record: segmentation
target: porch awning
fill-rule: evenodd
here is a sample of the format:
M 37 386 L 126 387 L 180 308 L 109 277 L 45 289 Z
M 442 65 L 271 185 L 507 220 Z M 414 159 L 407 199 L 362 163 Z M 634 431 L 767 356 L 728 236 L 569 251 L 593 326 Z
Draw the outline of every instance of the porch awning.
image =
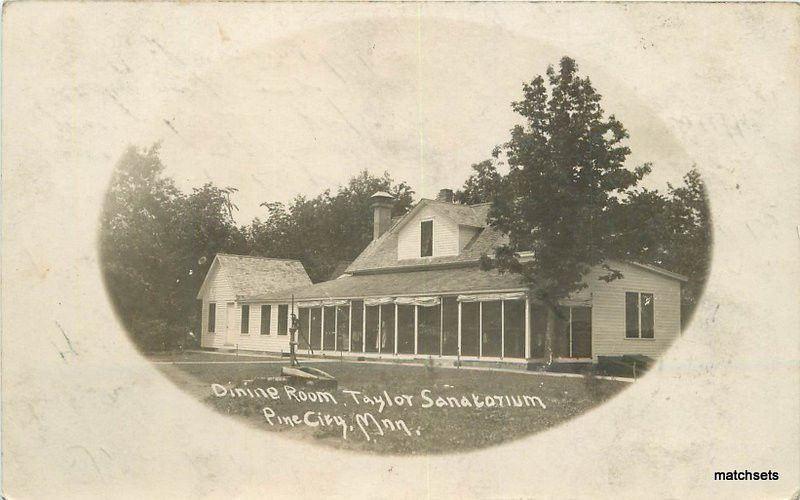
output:
M 372 298 L 363 300 L 366 306 L 376 306 L 388 304 L 393 304 L 395 300 L 391 297 L 382 297 L 378 298 Z
M 460 302 L 472 302 L 489 301 L 512 300 L 518 300 L 525 299 L 526 295 L 525 292 L 514 292 L 510 293 L 480 294 L 459 295 L 457 299 Z
M 398 297 L 394 302 L 399 305 L 416 305 L 424 307 L 431 307 L 439 305 L 441 301 L 439 297 Z

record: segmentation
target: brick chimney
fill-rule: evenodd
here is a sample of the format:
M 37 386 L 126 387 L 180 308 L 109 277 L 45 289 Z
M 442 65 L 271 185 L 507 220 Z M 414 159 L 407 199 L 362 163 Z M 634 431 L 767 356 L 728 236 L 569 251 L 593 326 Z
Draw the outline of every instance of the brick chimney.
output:
M 396 200 L 390 193 L 378 191 L 370 197 L 373 213 L 373 240 L 376 240 L 388 230 L 391 224 L 391 219 L 392 209 Z
M 449 203 L 454 203 L 454 191 L 451 189 L 440 189 L 436 199 L 438 201 Z

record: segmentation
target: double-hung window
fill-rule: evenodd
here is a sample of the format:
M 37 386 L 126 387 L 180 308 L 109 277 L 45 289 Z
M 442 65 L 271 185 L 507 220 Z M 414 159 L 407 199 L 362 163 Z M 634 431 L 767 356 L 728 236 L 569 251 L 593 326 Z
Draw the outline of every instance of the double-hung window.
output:
M 244 303 L 241 307 L 241 334 L 249 334 L 249 305 Z
M 207 327 L 209 333 L 215 333 L 216 313 L 216 303 L 208 303 L 208 322 Z
M 287 304 L 282 304 L 278 306 L 278 335 L 287 335 L 288 331 L 288 320 L 289 308 Z
M 270 335 L 271 305 L 261 305 L 261 312 L 260 335 Z
M 626 338 L 654 338 L 654 296 L 652 293 L 634 292 L 626 292 L 625 299 L 626 327 Z

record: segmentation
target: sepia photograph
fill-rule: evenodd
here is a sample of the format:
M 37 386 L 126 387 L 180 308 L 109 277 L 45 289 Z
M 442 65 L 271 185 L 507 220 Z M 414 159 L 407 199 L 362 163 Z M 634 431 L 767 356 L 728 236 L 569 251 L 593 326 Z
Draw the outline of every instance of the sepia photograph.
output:
M 2 437 L 4 498 L 643 498 L 795 498 L 800 490 L 800 359 L 797 230 L 800 101 L 797 10 L 781 4 L 343 3 L 31 2 L 3 4 L 3 144 Z
M 505 124 L 509 136 L 468 167 L 448 166 L 454 178 L 461 171 L 463 183 L 439 188 L 434 198 L 419 196 L 413 184 L 384 172 L 338 170 L 342 181 L 313 197 L 294 192 L 287 201 L 265 199 L 252 222 L 242 223 L 236 202 L 239 192 L 269 193 L 277 190 L 256 179 L 245 186 L 217 186 L 213 180 L 184 193 L 169 175 L 158 143 L 145 148 L 131 146 L 119 160 L 109 190 L 99 235 L 105 283 L 134 344 L 182 387 L 226 413 L 245 416 L 264 429 L 286 431 L 327 444 L 369 451 L 403 453 L 455 451 L 489 445 L 550 427 L 590 409 L 641 377 L 680 335 L 702 293 L 710 255 L 711 227 L 704 185 L 697 168 L 688 168 L 678 185 L 644 188 L 655 163 L 630 164 L 629 130 L 603 104 L 602 95 L 568 55 L 519 84 L 518 96 L 508 96 L 518 122 Z M 473 426 L 476 409 L 486 425 Z

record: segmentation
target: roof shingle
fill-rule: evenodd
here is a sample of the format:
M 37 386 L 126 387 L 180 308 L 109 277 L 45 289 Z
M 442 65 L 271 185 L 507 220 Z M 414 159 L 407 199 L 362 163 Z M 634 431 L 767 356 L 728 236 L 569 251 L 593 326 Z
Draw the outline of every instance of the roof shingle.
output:
M 251 300 L 287 300 L 294 296 L 295 300 L 374 297 L 381 296 L 406 296 L 411 295 L 520 290 L 526 288 L 519 275 L 481 270 L 477 265 L 409 271 L 400 271 L 376 274 L 366 274 L 346 276 L 336 279 L 293 290 L 285 290 L 259 296 L 247 297 Z
M 276 292 L 282 290 L 307 286 L 312 283 L 303 266 L 298 260 L 268 258 L 267 257 L 249 256 L 225 254 L 216 254 L 220 264 L 227 275 L 237 297 L 248 297 Z

